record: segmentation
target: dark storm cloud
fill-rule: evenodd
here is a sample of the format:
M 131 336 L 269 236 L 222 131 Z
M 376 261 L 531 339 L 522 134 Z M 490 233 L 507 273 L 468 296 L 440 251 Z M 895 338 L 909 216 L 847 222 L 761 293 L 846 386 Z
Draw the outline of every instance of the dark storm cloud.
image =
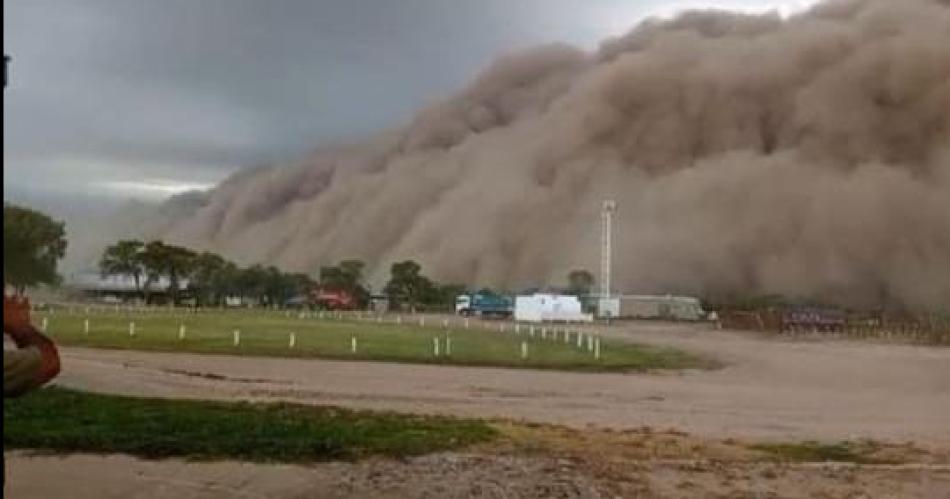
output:
M 591 46 L 606 35 L 625 30 L 643 15 L 678 6 L 715 3 L 606 0 L 591 3 L 568 0 L 399 1 L 205 0 L 122 1 L 118 0 L 16 0 L 4 2 L 4 50 L 14 56 L 13 79 L 5 95 L 5 197 L 16 197 L 24 192 L 101 195 L 97 182 L 161 179 L 202 186 L 214 182 L 236 168 L 292 159 L 326 141 L 351 138 L 405 121 L 416 108 L 451 93 L 498 54 L 542 42 L 559 41 Z M 738 0 L 718 3 L 731 7 L 757 4 Z
M 507 2 L 445 2 L 438 0 L 337 2 L 232 0 L 131 2 L 110 0 L 24 0 L 5 2 L 4 50 L 14 56 L 13 78 L 5 96 L 5 174 L 13 194 L 19 189 L 62 191 L 81 189 L 93 177 L 125 179 L 141 177 L 188 179 L 196 183 L 212 182 L 234 168 L 296 157 L 323 141 L 351 137 L 398 123 L 423 103 L 451 91 L 499 51 L 548 39 L 585 37 L 582 26 L 572 30 L 564 15 L 543 16 L 546 1 L 524 2 L 519 9 L 504 8 Z

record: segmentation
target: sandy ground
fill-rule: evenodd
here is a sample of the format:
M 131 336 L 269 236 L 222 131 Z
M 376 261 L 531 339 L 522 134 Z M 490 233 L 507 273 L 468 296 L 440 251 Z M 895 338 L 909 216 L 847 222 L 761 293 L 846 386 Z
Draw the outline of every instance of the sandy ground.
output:
M 404 461 L 382 460 L 297 466 L 143 461 L 122 456 L 35 457 L 18 453 L 8 456 L 9 497 L 114 497 L 183 499 L 213 497 L 435 497 L 854 498 L 950 498 L 950 349 L 847 342 L 784 341 L 740 333 L 660 324 L 640 324 L 603 332 L 619 338 L 679 347 L 711 355 L 728 364 L 717 371 L 638 374 L 587 374 L 506 369 L 462 368 L 375 363 L 293 360 L 66 349 L 60 385 L 119 394 L 216 399 L 281 400 L 411 412 L 512 419 L 565 425 L 592 434 L 648 427 L 689 432 L 688 438 L 720 442 L 729 437 L 744 441 L 816 439 L 826 441 L 863 438 L 892 442 L 912 442 L 930 455 L 901 466 L 786 465 L 712 456 L 702 443 L 683 444 L 682 458 L 627 452 L 644 444 L 613 439 L 576 445 L 574 449 L 529 453 L 494 449 L 434 455 Z
M 474 453 L 437 454 L 403 461 L 371 460 L 358 463 L 330 463 L 307 466 L 234 463 L 191 463 L 177 460 L 145 461 L 123 456 L 29 457 L 19 453 L 8 455 L 6 498 L 184 499 L 227 498 L 433 498 L 641 498 L 645 499 L 740 498 L 943 499 L 950 497 L 950 466 L 938 467 L 903 466 L 859 467 L 847 465 L 802 465 L 707 461 L 627 461 L 596 465 L 578 458 L 517 456 Z
M 581 427 L 589 425 L 619 429 L 640 427 L 673 428 L 698 435 L 789 440 L 866 438 L 950 443 L 950 349 L 848 342 L 777 341 L 736 333 L 675 326 L 647 324 L 632 330 L 612 330 L 609 334 L 628 339 L 683 348 L 711 355 L 729 364 L 725 368 L 713 371 L 642 374 L 598 374 L 509 369 L 444 367 L 400 364 L 170 354 L 66 348 L 60 384 L 86 390 L 135 395 L 229 399 L 279 400 L 411 412 L 525 420 Z

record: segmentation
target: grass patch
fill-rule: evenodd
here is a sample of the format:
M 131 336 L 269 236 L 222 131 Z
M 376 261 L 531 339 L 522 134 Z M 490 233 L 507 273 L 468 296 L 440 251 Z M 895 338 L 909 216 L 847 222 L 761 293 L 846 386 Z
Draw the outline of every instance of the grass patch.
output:
M 497 431 L 484 422 L 437 417 L 423 417 L 279 403 L 236 403 L 138 398 L 94 394 L 53 387 L 20 398 L 4 400 L 3 435 L 5 449 L 27 449 L 59 453 L 85 452 L 94 453 L 122 453 L 147 458 L 178 457 L 201 460 L 231 459 L 258 462 L 309 462 L 331 460 L 352 460 L 374 455 L 401 457 L 453 449 L 491 440 L 497 436 Z
M 797 443 L 763 443 L 750 445 L 748 448 L 766 453 L 779 460 L 791 462 L 839 462 L 861 464 L 897 464 L 898 461 L 877 456 L 883 447 L 872 441 L 853 442 L 847 441 L 829 444 L 812 441 L 805 441 Z
M 379 323 L 374 320 L 301 318 L 296 314 L 268 311 L 205 311 L 196 313 L 153 311 L 146 313 L 59 313 L 37 316 L 34 320 L 38 325 L 46 318 L 48 332 L 62 345 L 124 349 L 241 355 L 407 362 L 412 363 L 512 367 L 589 371 L 641 371 L 659 369 L 711 368 L 717 366 L 709 360 L 675 349 L 601 340 L 601 355 L 598 360 L 590 350 L 586 336 L 579 347 L 577 339 L 579 328 L 546 326 L 541 338 L 542 326 L 534 326 L 534 335 L 529 334 L 530 326 L 521 325 L 520 334 L 515 334 L 513 323 L 505 324 L 505 333 L 498 330 L 500 324 L 491 324 L 492 329 L 463 328 L 458 318 L 451 327 L 442 327 L 442 318 L 428 317 L 426 326 L 420 327 L 418 318 L 403 317 L 401 324 L 394 324 L 395 316 L 387 317 L 388 323 Z M 528 343 L 528 358 L 522 359 L 521 342 Z M 240 330 L 240 345 L 234 346 L 234 330 Z M 440 342 L 440 356 L 435 356 L 434 339 Z M 135 322 L 135 337 L 129 334 L 129 322 Z M 185 339 L 179 339 L 179 327 L 186 326 Z M 446 355 L 446 339 L 451 339 L 450 354 Z M 89 319 L 89 334 L 84 333 L 84 322 Z M 357 339 L 357 351 L 353 353 L 351 341 Z M 290 346 L 290 332 L 295 334 L 294 347 Z

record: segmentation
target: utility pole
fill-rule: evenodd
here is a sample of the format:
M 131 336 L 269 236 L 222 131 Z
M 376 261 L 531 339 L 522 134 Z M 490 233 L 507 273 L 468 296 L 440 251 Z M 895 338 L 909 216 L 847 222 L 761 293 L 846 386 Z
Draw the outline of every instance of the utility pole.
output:
M 612 200 L 605 200 L 603 206 L 601 213 L 601 256 L 600 299 L 606 299 L 611 297 L 611 267 L 612 245 L 612 225 L 613 217 L 617 207 L 616 202 Z

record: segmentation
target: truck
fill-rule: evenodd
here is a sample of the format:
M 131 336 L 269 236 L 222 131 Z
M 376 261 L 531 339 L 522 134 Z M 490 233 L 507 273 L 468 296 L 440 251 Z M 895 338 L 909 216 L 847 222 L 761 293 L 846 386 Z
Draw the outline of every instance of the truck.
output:
M 483 292 L 478 293 L 457 295 L 455 303 L 455 310 L 456 314 L 464 316 L 472 316 L 506 318 L 512 315 L 514 307 L 513 301 L 510 297 L 493 293 Z

